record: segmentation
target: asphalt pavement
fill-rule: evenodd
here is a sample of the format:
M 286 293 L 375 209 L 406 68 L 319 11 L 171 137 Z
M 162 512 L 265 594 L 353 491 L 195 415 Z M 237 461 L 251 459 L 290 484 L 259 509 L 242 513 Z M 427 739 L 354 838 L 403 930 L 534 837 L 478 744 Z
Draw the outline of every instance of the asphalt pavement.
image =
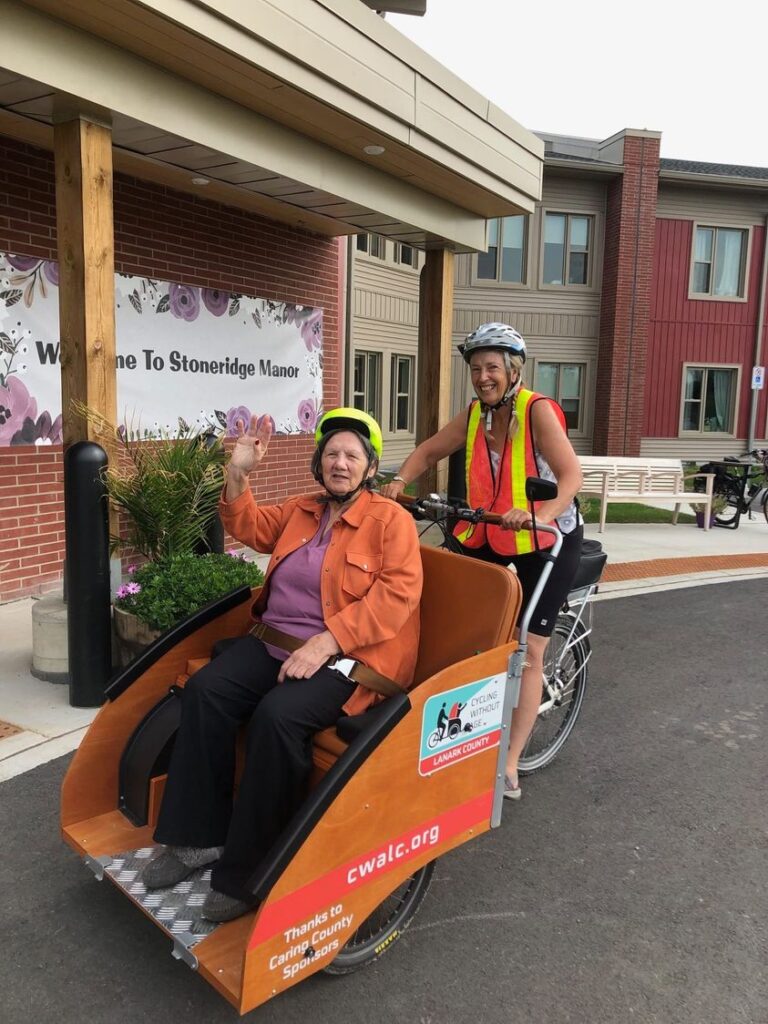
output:
M 563 752 L 553 766 L 523 782 L 523 801 L 505 808 L 503 826 L 441 859 L 430 891 L 409 930 L 373 965 L 347 977 L 315 976 L 247 1016 L 260 1024 L 335 1024 L 339 1021 L 421 1024 L 627 1024 L 768 1024 L 768 843 L 766 723 L 766 580 L 758 579 L 618 599 L 595 606 L 595 651 L 583 715 Z M 172 959 L 168 939 L 108 883 L 99 884 L 57 835 L 58 788 L 69 754 L 0 784 L 0 821 L 14 823 L 0 832 L 0 891 L 3 895 L 3 955 L 0 959 L 0 1020 L 5 1024 L 233 1022 L 237 1013 L 186 966 Z

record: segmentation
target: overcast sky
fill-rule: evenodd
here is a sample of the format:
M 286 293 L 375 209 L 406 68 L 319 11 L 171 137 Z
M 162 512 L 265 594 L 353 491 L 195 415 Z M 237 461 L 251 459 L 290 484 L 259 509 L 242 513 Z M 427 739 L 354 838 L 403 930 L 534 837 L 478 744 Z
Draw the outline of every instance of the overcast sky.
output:
M 425 18 L 389 15 L 386 20 L 529 129 L 603 139 L 626 127 L 662 131 L 662 157 L 768 167 L 768 131 L 765 114 L 768 84 L 768 4 L 763 0 L 493 0 L 429 0 Z

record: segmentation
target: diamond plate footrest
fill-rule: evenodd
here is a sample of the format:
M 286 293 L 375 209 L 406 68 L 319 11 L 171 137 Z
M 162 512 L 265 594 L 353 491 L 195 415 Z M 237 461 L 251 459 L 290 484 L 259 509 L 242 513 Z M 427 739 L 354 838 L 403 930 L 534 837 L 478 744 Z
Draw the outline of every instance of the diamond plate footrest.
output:
M 110 877 L 114 884 L 140 905 L 172 939 L 174 944 L 172 955 L 178 959 L 182 959 L 193 969 L 197 969 L 197 959 L 191 951 L 196 944 L 209 935 L 218 927 L 217 923 L 205 920 L 201 915 L 202 907 L 210 888 L 211 867 L 196 871 L 186 879 L 171 888 L 148 890 L 140 880 L 141 871 L 155 852 L 157 847 L 149 847 L 117 854 L 112 858 L 102 858 L 90 865 L 98 877 L 99 873 L 94 865 L 98 864 L 103 872 Z

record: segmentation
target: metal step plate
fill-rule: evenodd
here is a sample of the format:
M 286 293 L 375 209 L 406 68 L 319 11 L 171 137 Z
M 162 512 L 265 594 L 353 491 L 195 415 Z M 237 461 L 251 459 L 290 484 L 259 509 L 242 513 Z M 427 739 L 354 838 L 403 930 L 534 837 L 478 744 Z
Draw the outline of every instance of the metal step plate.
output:
M 208 936 L 218 927 L 218 923 L 205 920 L 201 915 L 203 903 L 210 890 L 211 868 L 207 867 L 196 871 L 186 879 L 169 889 L 147 889 L 141 881 L 141 872 L 158 847 L 149 847 L 126 852 L 89 862 L 89 866 L 98 877 L 102 874 L 107 874 L 114 884 L 140 905 L 172 939 L 174 944 L 173 955 L 189 964 L 193 969 L 197 969 L 197 959 L 191 951 L 197 943 Z

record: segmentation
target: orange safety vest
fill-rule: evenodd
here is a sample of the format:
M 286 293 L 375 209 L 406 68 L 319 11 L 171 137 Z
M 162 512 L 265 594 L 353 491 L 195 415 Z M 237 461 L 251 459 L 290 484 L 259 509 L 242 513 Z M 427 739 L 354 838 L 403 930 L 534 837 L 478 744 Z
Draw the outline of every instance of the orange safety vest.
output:
M 465 467 L 467 502 L 473 508 L 482 508 L 487 512 L 502 514 L 512 508 L 529 509 L 525 493 L 526 479 L 531 476 L 538 477 L 540 473 L 535 456 L 531 416 L 533 405 L 540 400 L 551 401 L 565 430 L 565 417 L 558 403 L 540 394 L 521 388 L 516 397 L 515 411 L 518 419 L 518 427 L 511 442 L 506 440 L 496 480 L 492 471 L 490 451 L 482 423 L 484 417 L 479 400 L 475 399 L 469 407 Z M 474 524 L 459 522 L 454 530 L 454 535 L 465 547 L 478 548 L 487 542 L 497 554 L 509 556 L 527 554 L 537 549 L 532 532 L 527 530 L 515 531 L 484 523 Z M 550 534 L 537 531 L 538 548 L 551 548 L 555 538 Z

